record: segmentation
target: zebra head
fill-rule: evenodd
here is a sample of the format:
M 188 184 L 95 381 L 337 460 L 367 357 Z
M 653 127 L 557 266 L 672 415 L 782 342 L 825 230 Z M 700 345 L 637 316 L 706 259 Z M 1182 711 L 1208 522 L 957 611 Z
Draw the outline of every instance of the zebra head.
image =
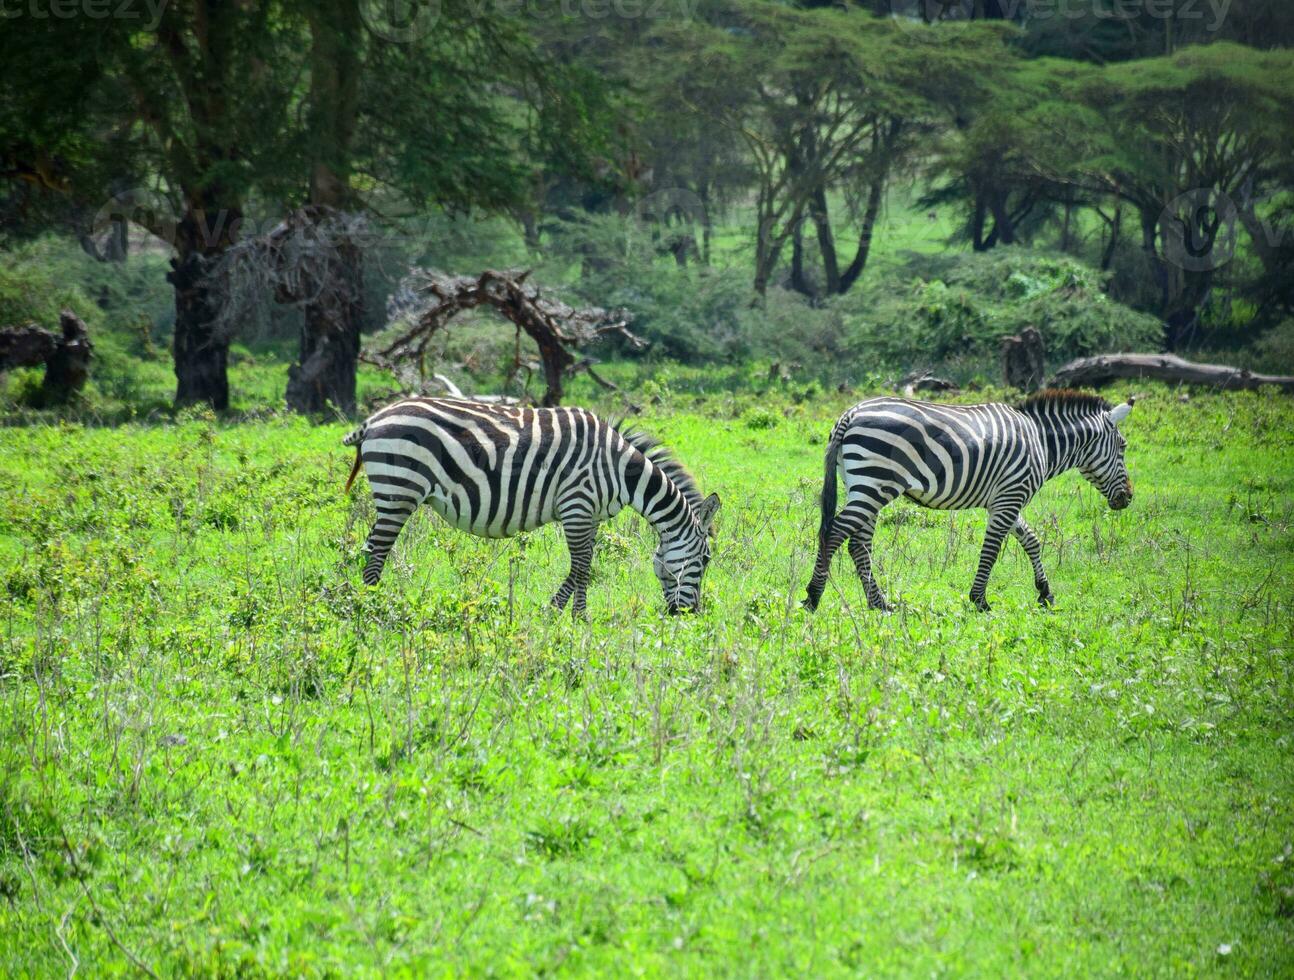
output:
M 1132 411 L 1133 399 L 1099 414 L 1095 421 L 1093 432 L 1078 465 L 1081 474 L 1104 495 L 1112 509 L 1121 510 L 1129 505 L 1133 496 L 1132 484 L 1125 463 L 1126 440 L 1117 427 Z
M 700 607 L 700 594 L 702 579 L 711 557 L 711 540 L 714 534 L 713 522 L 720 505 L 718 494 L 710 494 L 693 512 L 693 519 L 686 523 L 678 534 L 662 537 L 658 548 L 653 556 L 654 571 L 661 584 L 668 611 L 672 614 L 698 611 Z

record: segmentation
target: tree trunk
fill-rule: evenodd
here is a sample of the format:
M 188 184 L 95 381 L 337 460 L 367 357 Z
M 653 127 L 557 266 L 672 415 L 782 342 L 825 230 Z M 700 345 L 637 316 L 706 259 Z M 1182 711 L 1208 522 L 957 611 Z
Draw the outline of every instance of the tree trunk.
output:
M 971 235 L 973 252 L 986 252 L 990 246 L 985 239 L 986 206 L 982 192 L 976 189 L 974 196 L 974 202 L 971 220 Z
M 708 185 L 703 184 L 698 195 L 702 206 L 701 216 L 702 232 L 700 260 L 702 265 L 709 267 L 711 260 L 712 232 L 710 195 Z
M 61 336 L 53 353 L 46 363 L 46 370 L 42 385 L 42 402 L 46 405 L 64 404 L 83 387 L 88 377 L 93 348 L 85 323 L 72 311 L 65 309 L 60 314 Z
M 319 226 L 350 206 L 354 200 L 349 181 L 353 165 L 352 147 L 358 112 L 361 21 L 357 0 L 320 0 L 310 6 L 311 64 L 310 108 L 315 144 L 310 180 L 310 207 L 304 213 L 311 224 L 295 231 L 322 244 L 328 256 L 314 272 L 323 280 L 314 282 L 315 298 L 305 305 L 298 360 L 290 369 L 285 398 L 288 409 L 307 414 L 320 414 L 332 407 L 350 416 L 356 408 L 356 375 L 363 317 L 362 252 L 340 227 L 329 227 L 327 234 Z
M 994 222 L 993 239 L 1005 245 L 1015 244 L 1015 229 L 1009 210 L 1007 197 L 1009 192 L 1005 191 L 996 191 L 990 199 L 990 207 Z
M 213 285 L 207 278 L 209 270 L 228 243 L 225 230 L 213 228 L 216 248 L 204 248 L 208 238 L 201 230 L 206 224 L 206 218 L 190 212 L 182 221 L 177 241 L 178 255 L 172 259 L 167 279 L 174 286 L 176 316 L 173 347 L 174 368 L 177 379 L 175 406 L 181 407 L 205 402 L 219 412 L 229 407 L 229 391 L 227 373 L 229 339 L 215 328 L 217 299 Z M 216 220 L 225 225 L 225 214 Z
M 1142 250 L 1154 276 L 1154 281 L 1160 292 L 1158 307 L 1159 316 L 1163 318 L 1169 309 L 1170 297 L 1169 274 L 1167 264 L 1160 255 L 1158 245 L 1158 234 L 1159 212 L 1145 205 L 1138 205 L 1142 234 Z M 1172 330 L 1166 326 L 1164 340 L 1166 348 L 1171 351 L 1174 347 Z
M 816 299 L 816 293 L 804 270 L 803 220 L 796 225 L 791 237 L 792 248 L 790 284 L 792 289 L 811 299 Z
M 1077 359 L 1063 366 L 1050 378 L 1049 385 L 1055 387 L 1069 387 L 1082 385 L 1099 386 L 1112 380 L 1149 378 L 1164 381 L 1207 386 L 1227 390 L 1251 390 L 1266 385 L 1274 385 L 1294 394 L 1294 376 L 1263 375 L 1228 366 L 1194 363 L 1171 354 L 1112 354 Z
M 528 207 L 522 207 L 516 213 L 516 217 L 520 224 L 523 232 L 523 240 L 527 248 L 534 250 L 539 250 L 541 243 L 541 237 L 539 229 L 538 212 L 536 208 Z
M 864 270 L 870 254 L 875 225 L 879 215 L 886 180 L 883 176 L 874 180 L 869 190 L 869 196 L 860 233 L 858 247 L 854 258 L 841 277 L 838 291 L 843 294 L 848 291 L 861 275 Z
M 354 255 L 353 264 L 343 260 L 332 263 L 333 273 L 346 283 L 325 289 L 328 301 L 307 304 L 304 310 L 298 362 L 290 367 L 285 399 L 288 409 L 305 414 L 315 415 L 335 409 L 346 415 L 354 414 L 356 407 L 356 377 L 364 307 L 361 301 L 362 276 L 357 248 L 339 246 L 339 255 Z
M 1102 271 L 1109 271 L 1119 243 L 1122 223 L 1122 204 L 1117 202 L 1112 217 L 1109 221 L 1110 227 L 1110 236 L 1102 255 L 1100 266 Z M 1098 214 L 1103 214 L 1098 208 Z
M 842 291 L 835 241 L 831 227 L 825 188 L 819 185 L 812 194 L 809 205 L 810 214 L 815 225 L 824 274 L 824 291 L 826 295 L 834 295 Z
M 58 342 L 57 338 L 52 332 L 33 323 L 23 325 L 0 328 L 0 373 L 18 367 L 33 367 L 48 363 L 57 348 Z
M 85 323 L 68 308 L 60 313 L 60 333 L 56 334 L 33 323 L 0 329 L 0 372 L 19 367 L 45 366 L 40 398 L 40 406 L 62 405 L 83 387 L 88 377 L 93 348 Z
M 774 272 L 788 233 L 783 230 L 773 231 L 773 221 L 761 225 L 756 245 L 755 273 L 753 283 L 753 289 L 760 296 L 764 295 Z

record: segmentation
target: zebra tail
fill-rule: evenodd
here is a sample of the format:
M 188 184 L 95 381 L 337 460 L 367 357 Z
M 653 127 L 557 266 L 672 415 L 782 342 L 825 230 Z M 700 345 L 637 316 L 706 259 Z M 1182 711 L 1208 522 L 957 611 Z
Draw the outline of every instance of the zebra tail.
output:
M 342 492 L 343 497 L 351 491 L 351 484 L 355 482 L 356 475 L 360 472 L 360 465 L 363 462 L 360 457 L 360 447 L 355 447 L 355 466 L 351 466 L 351 474 L 345 478 L 345 487 Z
M 367 424 L 363 424 L 343 438 L 342 445 L 347 446 L 355 445 L 356 449 L 355 460 L 344 488 L 343 495 L 348 494 L 362 464 L 360 445 L 365 435 Z
M 824 464 L 824 479 L 821 497 L 821 520 L 819 532 L 820 547 L 825 548 L 829 537 L 836 510 L 838 489 L 837 482 L 837 461 L 840 445 L 837 432 L 833 431 L 826 450 Z M 842 426 L 840 432 L 842 436 L 844 430 Z

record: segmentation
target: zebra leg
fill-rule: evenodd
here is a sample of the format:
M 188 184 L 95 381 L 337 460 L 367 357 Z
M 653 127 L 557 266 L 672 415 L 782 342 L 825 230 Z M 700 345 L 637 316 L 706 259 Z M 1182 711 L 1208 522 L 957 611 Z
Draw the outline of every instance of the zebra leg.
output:
M 850 500 L 834 518 L 830 531 L 825 540 L 820 540 L 816 561 L 803 605 L 810 611 L 816 610 L 824 590 L 832 559 L 839 548 L 866 525 L 874 527 L 878 506 L 874 501 L 855 498 Z M 876 594 L 883 605 L 884 601 L 877 589 Z M 872 595 L 869 591 L 868 598 L 872 604 Z
M 572 613 L 573 617 L 583 617 L 586 613 L 586 592 L 589 579 L 597 524 L 588 514 L 573 514 L 562 519 L 571 565 L 570 572 L 552 599 L 552 604 L 561 611 L 573 596 Z
M 418 501 L 405 498 L 375 495 L 377 518 L 363 549 L 370 555 L 361 574 L 365 585 L 375 585 L 380 579 L 387 557 L 404 525 L 418 505 Z
M 1035 533 L 1022 518 L 1017 517 L 1011 531 L 1026 552 L 1033 567 L 1039 604 L 1049 606 L 1053 604 L 1054 597 L 1051 591 L 1047 577 L 1041 561 L 1041 544 Z
M 986 587 L 994 565 L 1000 553 L 1002 543 L 1006 535 L 1014 526 L 1019 514 L 1019 508 L 1015 507 L 1008 510 L 990 511 L 988 525 L 981 552 L 978 568 L 970 593 L 970 599 L 980 611 L 989 611 L 991 607 L 986 599 Z
M 888 602 L 876 583 L 873 573 L 871 553 L 873 536 L 875 528 L 876 514 L 871 513 L 859 529 L 850 536 L 849 543 L 849 552 L 863 584 L 869 607 L 889 613 L 893 608 Z

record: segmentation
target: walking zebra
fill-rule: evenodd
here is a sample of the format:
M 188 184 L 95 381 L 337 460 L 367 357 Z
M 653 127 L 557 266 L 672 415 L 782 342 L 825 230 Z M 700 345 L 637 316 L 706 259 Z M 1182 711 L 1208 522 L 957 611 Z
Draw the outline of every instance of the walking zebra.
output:
M 573 598 L 572 613 L 583 615 L 597 525 L 630 505 L 653 525 L 661 539 L 652 561 L 670 613 L 697 610 L 719 499 L 715 493 L 703 499 L 691 475 L 661 446 L 640 431 L 619 431 L 584 409 L 503 407 L 460 399 L 409 398 L 382 409 L 342 440 L 357 447 L 356 461 L 346 485 L 347 492 L 362 465 L 370 482 L 378 515 L 365 547 L 369 554 L 362 578 L 370 586 L 378 581 L 391 548 L 408 518 L 424 501 L 453 527 L 486 538 L 508 537 L 556 520 L 562 523 L 571 560 L 570 571 L 551 601 L 560 610 Z
M 1132 409 L 1132 400 L 1115 407 L 1095 395 L 1049 389 L 1017 405 L 995 404 L 952 406 L 894 398 L 869 399 L 851 408 L 835 423 L 826 452 L 818 553 L 804 605 L 812 611 L 819 604 L 833 555 L 846 540 L 871 608 L 890 609 L 872 574 L 871 547 L 878 511 L 901 494 L 923 506 L 948 510 L 983 507 L 990 516 L 970 597 L 979 610 L 989 610 L 985 589 L 1005 535 L 1010 531 L 1022 545 L 1033 567 L 1039 603 L 1050 606 L 1053 597 L 1041 560 L 1041 543 L 1019 514 L 1045 481 L 1074 467 L 1105 496 L 1112 509 L 1123 509 L 1132 501 L 1132 487 L 1124 461 L 1126 441 L 1117 427 Z M 842 467 L 847 503 L 837 515 L 837 466 Z

